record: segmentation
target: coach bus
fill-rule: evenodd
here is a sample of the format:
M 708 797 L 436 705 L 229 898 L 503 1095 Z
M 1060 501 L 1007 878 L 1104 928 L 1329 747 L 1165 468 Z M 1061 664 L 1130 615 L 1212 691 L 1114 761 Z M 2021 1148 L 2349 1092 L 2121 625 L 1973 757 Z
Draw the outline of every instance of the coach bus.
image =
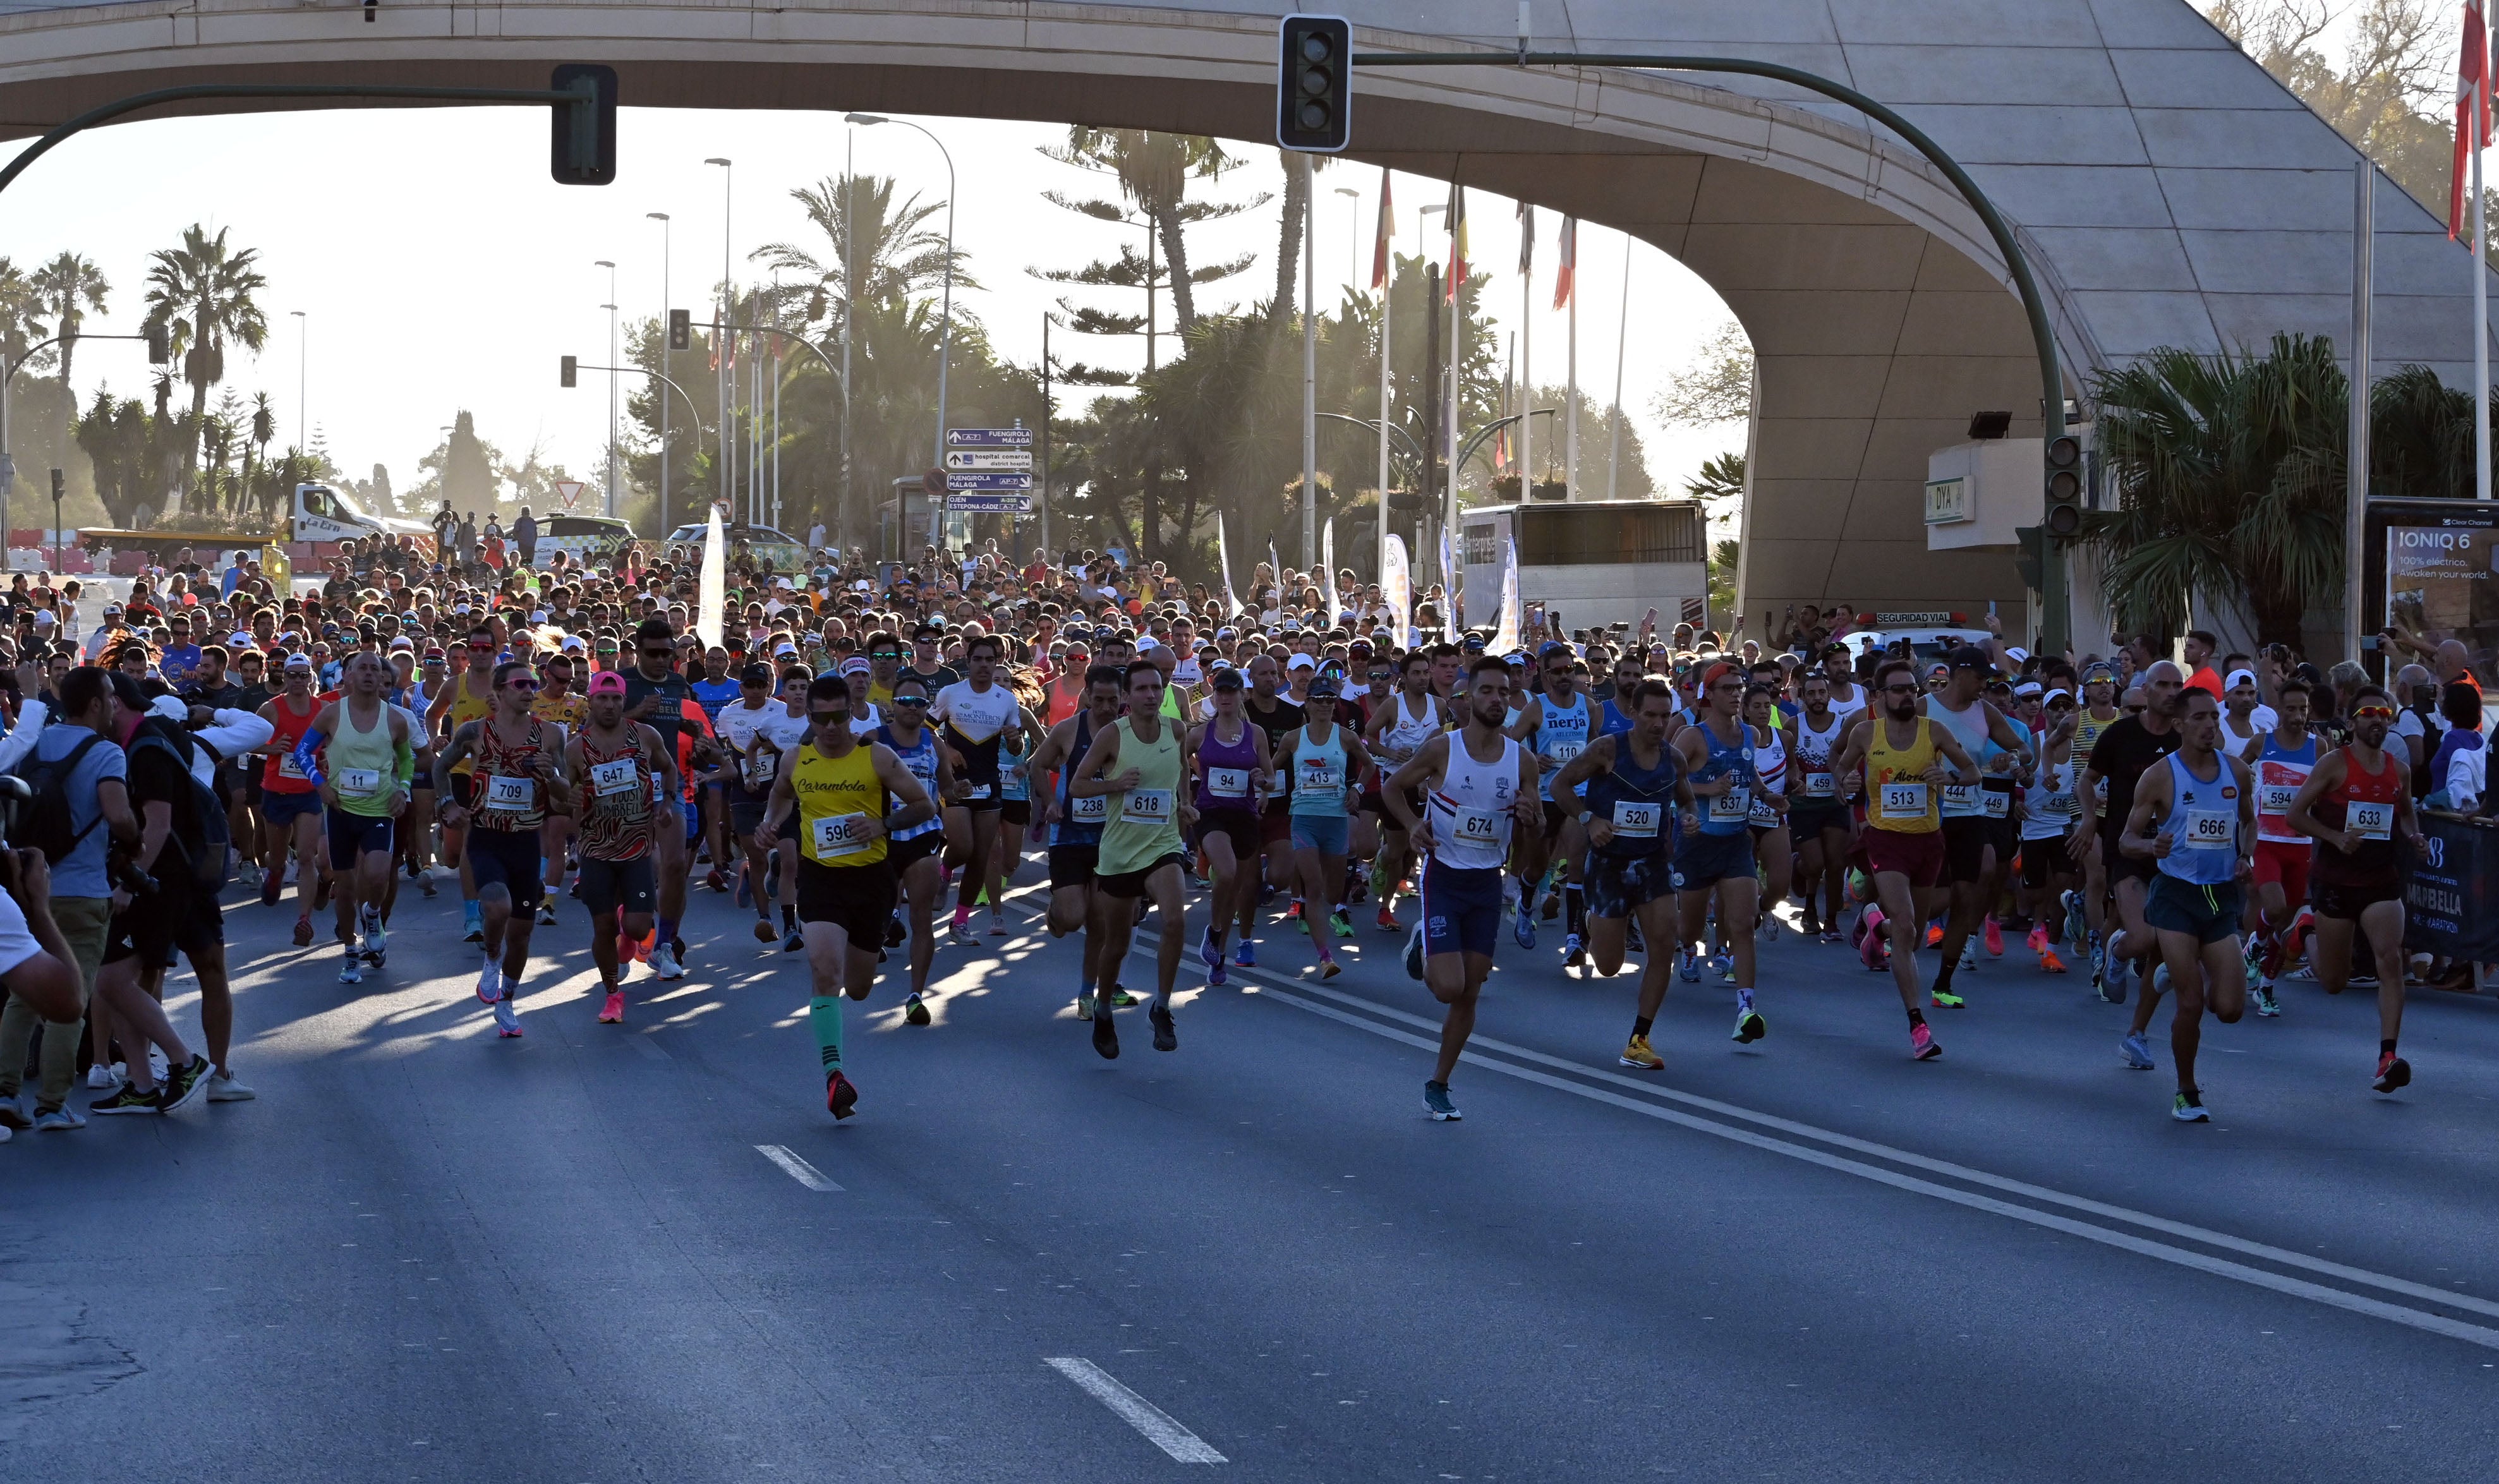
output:
M 1635 625 L 1653 607 L 1671 624 L 1685 607 L 1702 605 L 1707 593 L 1707 520 L 1698 500 L 1641 500 L 1570 502 L 1552 501 L 1463 508 L 1459 513 L 1464 579 L 1461 603 L 1466 626 L 1497 625 L 1508 541 L 1516 541 L 1522 605 L 1539 602 L 1572 628 L 1600 628 L 1615 623 Z

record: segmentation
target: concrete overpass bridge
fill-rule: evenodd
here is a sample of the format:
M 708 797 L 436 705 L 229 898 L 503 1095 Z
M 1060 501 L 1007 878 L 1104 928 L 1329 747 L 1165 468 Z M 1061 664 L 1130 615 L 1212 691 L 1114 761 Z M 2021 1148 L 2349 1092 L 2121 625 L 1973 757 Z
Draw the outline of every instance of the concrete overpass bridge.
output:
M 1627 231 L 1689 265 L 1731 305 L 1755 345 L 1761 368 L 1739 593 L 1753 615 L 1794 601 L 2020 610 L 2023 588 L 2003 548 L 1930 552 L 1922 521 L 1928 454 L 1961 439 L 1972 411 L 2010 408 L 2015 437 L 2039 435 L 2039 384 L 2028 327 L 1988 236 L 1951 186 L 1911 149 L 1838 105 L 1777 85 L 1701 76 L 1491 66 L 1363 73 L 1357 78 L 1352 158 L 1463 182 Z M 2015 226 L 2048 295 L 2069 384 L 2157 346 L 2258 346 L 2279 330 L 2348 336 L 2354 150 L 2181 0 L 1536 0 L 1538 48 L 1729 54 L 1782 62 L 1844 81 L 1899 109 L 1960 159 Z M 553 61 L 613 64 L 628 106 L 904 112 L 1078 122 L 1271 139 L 1276 9 L 1212 0 L 133 0 L 77 7 L 18 3 L 0 14 L 0 137 L 24 137 L 114 97 L 178 82 L 345 81 L 541 86 Z M 2471 361 L 2469 266 L 2429 212 L 2382 179 L 2376 227 L 2378 365 L 2426 361 L 2459 383 Z M 1343 0 L 1362 49 L 1515 48 L 1512 0 Z

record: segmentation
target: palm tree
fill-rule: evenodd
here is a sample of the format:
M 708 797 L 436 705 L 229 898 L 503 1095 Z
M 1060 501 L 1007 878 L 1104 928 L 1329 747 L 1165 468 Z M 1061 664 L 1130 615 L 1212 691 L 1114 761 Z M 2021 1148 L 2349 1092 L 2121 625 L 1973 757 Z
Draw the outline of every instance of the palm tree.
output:
M 55 335 L 59 337 L 61 375 L 65 385 L 70 377 L 75 346 L 84 315 L 89 310 L 100 313 L 106 309 L 111 284 L 91 260 L 66 249 L 35 272 L 28 282 L 42 310 L 49 316 Z
M 15 366 L 26 353 L 27 347 L 40 339 L 40 304 L 31 281 L 9 258 L 0 255 L 0 356 L 5 356 L 8 366 Z
M 253 449 L 257 449 L 259 466 L 266 467 L 266 446 L 274 438 L 276 428 L 274 407 L 269 394 L 264 390 L 255 394 L 249 418 L 248 444 L 244 452 L 244 468 L 243 481 L 237 492 L 236 504 L 238 509 L 255 487 L 255 464 Z
M 210 388 L 223 381 L 225 348 L 230 341 L 256 352 L 265 344 L 268 324 L 254 295 L 268 286 L 257 267 L 257 249 L 230 249 L 225 228 L 211 239 L 201 225 L 185 230 L 180 247 L 153 252 L 148 276 L 146 325 L 165 327 L 192 392 L 191 421 L 195 429 L 204 424 Z M 183 455 L 186 468 L 197 468 L 197 444 Z
M 2194 605 L 2232 599 L 2245 603 L 2262 642 L 2297 643 L 2303 611 L 2336 600 L 2344 578 L 2343 527 L 2349 383 L 2328 340 L 2278 334 L 2263 356 L 2161 349 L 2095 380 L 2100 450 L 2114 475 L 2118 508 L 2089 515 L 2082 539 L 2107 549 L 2101 586 L 2122 627 L 2164 635 L 2187 629 Z
M 802 309 L 803 324 L 828 319 L 839 332 L 841 306 L 847 301 L 904 300 L 938 293 L 946 278 L 948 256 L 945 236 L 925 225 L 945 204 L 924 204 L 916 194 L 895 207 L 896 180 L 891 177 L 836 176 L 790 192 L 826 242 L 821 249 L 797 242 L 774 242 L 755 249 L 750 258 L 769 269 L 793 274 L 797 281 L 784 289 Z M 966 269 L 969 253 L 958 246 L 953 253 L 954 287 L 957 290 L 957 324 L 978 323 L 961 307 L 959 291 L 982 287 Z M 843 244 L 852 243 L 856 283 L 845 281 Z

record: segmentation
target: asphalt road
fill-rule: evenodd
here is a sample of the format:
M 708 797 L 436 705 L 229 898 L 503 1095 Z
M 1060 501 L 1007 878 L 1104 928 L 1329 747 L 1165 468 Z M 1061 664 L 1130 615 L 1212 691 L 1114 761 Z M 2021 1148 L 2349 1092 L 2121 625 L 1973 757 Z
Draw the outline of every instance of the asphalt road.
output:
M 539 940 L 560 952 L 524 992 L 525 1040 L 493 1036 L 451 894 L 402 901 L 390 968 L 356 991 L 336 984 L 332 954 L 292 949 L 284 911 L 233 909 L 241 1071 L 261 1099 L 16 1140 L 0 1156 L 0 1475 L 297 1480 L 682 1481 L 802 1477 L 1048 1481 L 1224 1475 L 1264 1479 L 2488 1479 L 2499 1452 L 2498 1007 L 2475 997 L 2416 995 L 2405 1046 L 2418 1081 L 2392 1100 L 2373 1096 L 2374 1007 L 2291 984 L 2284 1016 L 2207 1032 L 2212 1126 L 2168 1119 L 2169 1072 L 2128 1072 L 2113 1050 L 2126 1015 L 2013 951 L 1962 980 L 1969 1009 L 1934 1015 L 1947 1056 L 1912 1064 L 1888 979 L 1790 935 L 1764 955 L 1768 1041 L 1736 1048 L 1729 988 L 1678 984 L 1657 1030 L 1663 1074 L 1619 1069 L 1634 979 L 1585 983 L 1506 944 L 1457 1091 L 1465 1122 L 1429 1123 L 1418 1100 L 1438 1011 L 1366 924 L 1349 973 L 1320 987 L 1300 936 L 1271 927 L 1260 971 L 1215 991 L 1185 970 L 1178 1052 L 1152 1052 L 1141 1010 L 1122 1015 L 1124 1055 L 1104 1063 L 1070 1012 L 1075 953 L 1031 930 L 940 952 L 934 1027 L 905 1027 L 885 985 L 850 1037 L 861 1113 L 837 1128 L 824 1113 L 797 958 L 759 949 L 728 899 L 696 892 L 693 974 L 673 985 L 636 978 L 628 1026 L 600 1026 L 579 907 Z

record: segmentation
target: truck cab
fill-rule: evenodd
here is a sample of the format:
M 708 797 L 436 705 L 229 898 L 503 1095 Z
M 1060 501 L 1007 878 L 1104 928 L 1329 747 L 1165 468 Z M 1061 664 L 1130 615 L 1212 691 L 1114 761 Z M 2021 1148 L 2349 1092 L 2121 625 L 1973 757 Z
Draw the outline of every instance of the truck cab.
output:
M 299 483 L 295 488 L 288 540 L 313 546 L 333 546 L 343 540 L 406 535 L 419 538 L 422 548 L 431 550 L 434 539 L 433 530 L 422 523 L 390 517 L 377 516 L 364 510 L 348 493 L 323 483 Z

